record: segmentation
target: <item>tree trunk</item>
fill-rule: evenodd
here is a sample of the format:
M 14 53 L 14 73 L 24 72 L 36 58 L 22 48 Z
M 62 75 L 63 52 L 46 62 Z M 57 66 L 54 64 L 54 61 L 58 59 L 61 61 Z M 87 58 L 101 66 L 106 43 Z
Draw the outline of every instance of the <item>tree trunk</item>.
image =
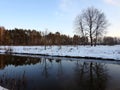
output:
M 93 46 L 96 46 L 97 42 L 97 36 L 96 34 L 95 45 Z
M 94 89 L 93 80 L 93 70 L 92 72 L 93 68 L 93 63 L 91 61 L 90 66 L 90 84 L 89 88 L 90 86 L 89 90 L 93 90 Z
M 93 46 L 93 39 L 91 33 L 90 36 L 90 45 Z

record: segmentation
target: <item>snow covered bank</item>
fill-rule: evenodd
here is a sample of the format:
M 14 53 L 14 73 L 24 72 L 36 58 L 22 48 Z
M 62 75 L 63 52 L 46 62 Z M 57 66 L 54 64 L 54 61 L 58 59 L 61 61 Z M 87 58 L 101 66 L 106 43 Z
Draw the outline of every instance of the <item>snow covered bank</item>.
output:
M 6 89 L 0 86 L 0 90 L 9 90 L 7 89 Z
M 120 45 L 117 45 L 113 46 L 98 46 L 94 47 L 93 45 L 93 47 L 89 46 L 60 46 L 62 47 L 58 46 L 47 46 L 45 51 L 45 47 L 43 46 L 0 46 L 0 51 L 1 53 L 5 53 L 5 52 L 10 50 L 12 53 L 25 54 L 40 54 L 44 55 L 59 56 L 77 57 L 96 58 L 109 59 L 120 60 Z

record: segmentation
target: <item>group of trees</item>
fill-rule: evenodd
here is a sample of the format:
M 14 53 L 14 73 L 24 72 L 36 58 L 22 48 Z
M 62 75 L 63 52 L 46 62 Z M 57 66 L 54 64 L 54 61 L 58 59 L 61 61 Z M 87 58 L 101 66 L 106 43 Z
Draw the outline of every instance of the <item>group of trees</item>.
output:
M 5 29 L 4 27 L 0 27 L 0 45 L 90 45 L 89 38 L 87 37 L 81 36 L 83 37 L 81 37 L 77 35 L 75 35 L 72 37 L 62 34 L 58 32 L 54 33 L 50 32 L 48 34 L 48 31 L 43 32 L 34 30 L 18 29 L 17 28 L 10 30 Z M 120 44 L 120 38 L 109 37 L 106 37 L 102 38 L 98 38 L 98 40 L 97 44 L 109 45 Z
M 81 38 L 82 39 L 80 36 L 76 36 L 76 34 L 72 39 L 72 37 L 62 34 L 61 34 L 58 32 L 54 33 L 50 32 L 49 33 L 47 32 L 46 34 L 46 31 L 44 32 L 34 30 L 18 29 L 16 28 L 11 30 L 7 30 L 3 27 L 0 27 L 0 45 L 70 45 L 75 44 L 79 44 L 81 43 L 76 41 L 79 40 L 79 42 Z
M 108 37 L 104 37 L 103 39 L 102 35 L 104 34 L 105 30 L 106 29 L 108 25 L 108 21 L 107 21 L 105 16 L 103 12 L 93 7 L 90 7 L 82 11 L 82 13 L 76 17 L 75 22 L 75 26 L 77 34 L 79 33 L 79 35 L 75 35 L 72 37 L 62 34 L 58 33 L 60 32 L 52 33 L 53 32 L 48 33 L 47 31 L 43 32 L 41 32 L 34 30 L 18 29 L 16 28 L 11 30 L 7 30 L 3 27 L 0 27 L 0 45 L 88 45 L 90 44 L 91 46 L 99 44 L 109 45 L 120 44 L 120 39 L 118 38 Z

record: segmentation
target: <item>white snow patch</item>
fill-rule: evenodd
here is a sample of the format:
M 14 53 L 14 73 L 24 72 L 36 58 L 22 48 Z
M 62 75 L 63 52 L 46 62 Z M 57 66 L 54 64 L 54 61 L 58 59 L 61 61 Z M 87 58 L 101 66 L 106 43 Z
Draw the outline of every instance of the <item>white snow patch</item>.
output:
M 0 46 L 0 52 L 3 53 L 7 51 L 5 50 L 12 49 L 13 54 L 14 53 L 18 53 L 18 54 L 20 53 L 25 54 L 23 53 L 28 54 L 44 54 L 48 55 L 61 56 L 69 56 L 73 57 L 71 56 L 78 57 L 93 57 L 97 58 L 110 59 L 120 60 L 120 45 L 117 45 L 113 46 L 94 46 L 96 47 L 92 46 L 93 47 L 89 46 L 60 46 L 62 47 L 58 46 L 47 46 L 45 51 L 45 46 Z
M 0 86 L 0 90 L 9 90 L 7 89 L 6 89 Z

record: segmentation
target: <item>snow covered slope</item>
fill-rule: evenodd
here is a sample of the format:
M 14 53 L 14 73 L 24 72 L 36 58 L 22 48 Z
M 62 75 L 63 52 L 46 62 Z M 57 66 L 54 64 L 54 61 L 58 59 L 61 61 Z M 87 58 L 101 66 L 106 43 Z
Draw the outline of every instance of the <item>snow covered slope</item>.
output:
M 7 89 L 6 89 L 0 86 L 0 90 L 9 90 Z
M 7 49 L 11 49 L 12 51 L 12 53 L 25 54 L 41 54 L 46 55 L 59 56 L 63 56 L 78 57 L 90 57 L 95 58 L 110 59 L 120 60 L 120 45 L 116 45 L 114 46 L 95 46 L 97 47 L 91 46 L 93 47 L 89 46 L 60 46 L 62 47 L 58 46 L 47 46 L 45 51 L 45 47 L 43 46 L 0 46 L 0 52 L 3 53 L 10 50 Z

